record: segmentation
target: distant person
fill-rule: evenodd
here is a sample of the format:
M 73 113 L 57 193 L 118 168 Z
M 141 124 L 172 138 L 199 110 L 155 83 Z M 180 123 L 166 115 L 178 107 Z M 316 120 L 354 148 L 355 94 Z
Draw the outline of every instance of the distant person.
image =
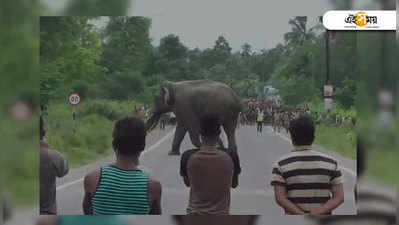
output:
M 276 203 L 284 209 L 286 214 L 290 214 L 301 215 L 305 214 L 316 215 L 331 215 L 333 210 L 343 203 L 344 199 L 344 195 L 341 170 L 339 169 L 337 161 L 331 157 L 316 151 L 312 150 L 312 144 L 315 138 L 315 128 L 311 119 L 306 116 L 301 116 L 297 119 L 293 120 L 290 124 L 289 130 L 294 148 L 291 152 L 281 157 L 274 165 L 272 173 L 273 177 L 271 183 L 274 187 Z
M 230 207 L 231 189 L 237 187 L 238 183 L 238 176 L 241 171 L 237 153 L 226 149 L 218 149 L 217 145 L 221 129 L 221 124 L 219 118 L 213 115 L 207 115 L 201 119 L 201 123 L 200 134 L 203 142 L 200 148 L 189 150 L 184 152 L 181 158 L 181 164 L 180 173 L 187 187 L 190 187 L 190 193 L 187 214 L 196 215 L 225 215 L 229 214 Z
M 1 204 L 2 216 L 1 220 L 2 222 L 6 222 L 11 218 L 12 212 L 11 207 L 7 197 L 3 195 L 1 196 L 0 197 Z M 4 224 L 2 223 L 0 223 L 0 224 Z
M 161 214 L 161 184 L 147 173 L 138 168 L 140 153 L 144 150 L 146 134 L 145 125 L 142 119 L 129 117 L 118 120 L 115 124 L 113 131 L 113 139 L 112 143 L 116 156 L 116 160 L 113 164 L 101 167 L 87 174 L 84 179 L 84 187 L 85 193 L 83 203 L 83 210 L 85 214 L 104 215 L 135 214 Z
M 262 129 L 264 117 L 264 113 L 263 110 L 259 110 L 257 116 L 257 131 L 258 133 L 262 133 Z
M 42 117 L 40 117 L 40 215 L 53 215 L 57 214 L 56 195 L 56 177 L 63 177 L 68 173 L 69 169 L 67 162 L 61 153 L 56 150 L 52 149 L 48 145 L 45 140 L 45 136 L 46 132 L 44 126 L 44 121 Z

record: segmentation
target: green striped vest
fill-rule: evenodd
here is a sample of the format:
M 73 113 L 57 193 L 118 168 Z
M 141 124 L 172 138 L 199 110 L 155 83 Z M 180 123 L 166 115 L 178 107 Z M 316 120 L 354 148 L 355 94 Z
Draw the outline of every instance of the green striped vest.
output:
M 149 214 L 150 210 L 150 206 L 148 196 L 148 186 L 149 174 L 140 170 L 124 170 L 113 165 L 109 166 L 101 167 L 101 175 L 97 189 L 93 196 L 91 201 L 94 215 L 122 215 L 133 214 L 138 215 Z

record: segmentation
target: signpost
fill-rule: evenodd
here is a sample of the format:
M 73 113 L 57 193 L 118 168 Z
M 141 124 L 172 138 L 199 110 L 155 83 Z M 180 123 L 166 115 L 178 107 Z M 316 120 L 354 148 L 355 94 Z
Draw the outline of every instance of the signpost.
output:
M 333 106 L 333 98 L 332 100 L 333 94 L 333 86 L 331 85 L 325 85 L 324 88 L 324 96 L 325 110 L 329 113 Z
M 72 107 L 72 116 L 74 123 L 74 134 L 76 131 L 76 120 L 75 107 L 81 103 L 81 97 L 78 92 L 73 92 L 68 95 L 68 102 Z

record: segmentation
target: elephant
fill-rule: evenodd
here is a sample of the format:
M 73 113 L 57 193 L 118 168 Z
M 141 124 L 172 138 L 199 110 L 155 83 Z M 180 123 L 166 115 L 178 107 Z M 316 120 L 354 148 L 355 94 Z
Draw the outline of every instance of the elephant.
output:
M 152 115 L 146 122 L 147 131 L 151 131 L 157 124 L 163 113 L 173 112 L 176 116 L 176 129 L 171 149 L 169 155 L 180 155 L 180 145 L 187 131 L 191 141 L 194 146 L 199 148 L 201 144 L 199 130 L 200 132 L 200 119 L 205 115 L 209 113 L 215 114 L 221 119 L 221 123 L 228 140 L 228 148 L 233 151 L 237 151 L 235 133 L 238 117 L 243 108 L 239 97 L 231 88 L 224 84 L 219 82 L 208 80 L 193 80 L 191 81 L 167 82 L 162 86 L 154 98 L 154 102 L 151 111 Z M 223 143 L 219 137 L 219 143 L 223 148 Z

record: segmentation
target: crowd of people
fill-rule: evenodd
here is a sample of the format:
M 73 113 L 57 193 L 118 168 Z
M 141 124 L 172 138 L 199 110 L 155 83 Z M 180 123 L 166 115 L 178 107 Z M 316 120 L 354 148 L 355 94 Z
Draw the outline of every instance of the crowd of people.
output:
M 274 132 L 284 132 L 289 133 L 290 122 L 300 116 L 309 116 L 316 124 L 327 123 L 331 125 L 340 126 L 354 127 L 356 123 L 356 118 L 352 116 L 345 116 L 335 112 L 329 112 L 325 111 L 321 112 L 312 110 L 308 106 L 298 107 L 288 105 L 284 105 L 281 101 L 266 100 L 257 100 L 253 99 L 244 102 L 244 110 L 240 113 L 238 121 L 239 127 L 243 125 L 254 125 L 256 122 L 256 126 L 258 133 L 262 133 L 262 126 L 266 124 L 271 126 Z
M 136 117 L 126 117 L 115 122 L 112 135 L 113 139 L 112 144 L 115 155 L 115 161 L 108 165 L 97 168 L 87 174 L 84 178 L 84 195 L 82 206 L 84 214 L 103 215 L 136 214 L 149 214 L 156 215 L 161 214 L 162 185 L 157 179 L 139 168 L 140 155 L 145 148 L 146 138 L 145 122 L 141 119 Z M 270 174 L 273 178 L 271 184 L 274 188 L 277 205 L 281 206 L 286 214 L 329 214 L 343 202 L 342 176 L 337 160 L 331 157 L 312 150 L 312 146 L 315 136 L 315 130 L 313 120 L 306 116 L 301 116 L 291 121 L 288 131 L 291 135 L 294 150 L 282 156 L 275 164 Z M 200 134 L 202 142 L 199 148 L 187 150 L 181 157 L 180 174 L 185 185 L 190 188 L 190 193 L 186 211 L 188 215 L 229 215 L 230 209 L 231 189 L 239 186 L 239 177 L 241 170 L 238 152 L 219 147 L 218 140 L 221 130 L 221 119 L 211 113 L 201 118 Z M 68 174 L 68 164 L 64 157 L 46 143 L 44 121 L 40 119 L 40 151 L 41 155 L 40 164 L 40 214 L 57 214 L 55 178 Z M 261 110 L 258 115 L 258 131 L 262 131 L 263 114 Z

